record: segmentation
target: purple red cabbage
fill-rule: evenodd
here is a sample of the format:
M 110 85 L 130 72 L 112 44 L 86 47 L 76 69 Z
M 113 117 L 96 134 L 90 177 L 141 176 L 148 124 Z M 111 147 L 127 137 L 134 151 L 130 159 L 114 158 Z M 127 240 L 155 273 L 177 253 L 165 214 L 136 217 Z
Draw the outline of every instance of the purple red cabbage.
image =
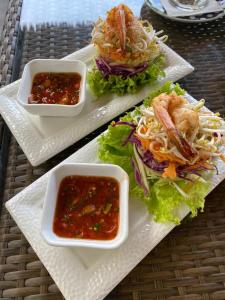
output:
M 159 162 L 155 160 L 152 153 L 148 150 L 144 152 L 143 152 L 142 156 L 138 150 L 140 157 L 144 164 L 150 168 L 155 171 L 162 172 L 164 172 L 164 170 L 167 166 L 168 168 L 168 161 Z
M 141 147 L 141 141 L 135 136 L 134 135 L 134 134 L 130 135 L 129 135 L 126 141 L 128 143 L 129 142 L 133 144 L 135 144 L 139 147 Z
M 190 166 L 179 166 L 176 168 L 176 172 L 178 176 L 178 177 L 182 178 L 188 174 L 192 174 L 196 175 L 200 177 L 202 177 L 201 173 L 199 172 L 204 171 L 204 172 L 207 171 L 213 171 L 211 170 L 215 169 L 218 176 L 219 172 L 218 174 L 218 169 L 216 165 L 212 165 L 212 169 L 210 169 L 202 165 L 203 166 L 199 166 L 199 167 L 192 170 L 191 168 L 190 170 Z
M 129 142 L 131 142 L 131 138 L 133 141 L 135 137 L 133 136 L 135 135 L 133 135 L 136 129 L 136 125 L 134 123 L 126 121 L 119 121 L 113 124 L 112 125 L 112 126 L 125 125 L 130 126 L 131 128 L 131 130 L 128 136 L 124 142 L 123 145 L 125 145 Z M 138 141 L 137 137 L 136 140 Z
M 136 160 L 133 157 L 131 161 L 134 172 L 135 180 L 140 187 L 143 188 L 145 194 L 146 196 L 149 192 L 148 188 L 147 188 L 143 182 L 142 178 L 141 173 L 137 164 Z
M 136 125 L 134 123 L 126 121 L 119 121 L 117 122 L 112 124 L 113 128 L 114 126 L 123 125 L 127 125 L 131 127 L 136 129 Z
M 218 137 L 218 133 L 216 132 L 214 132 L 213 135 L 214 137 Z M 223 136 L 223 134 L 219 134 L 221 135 L 222 138 Z
M 137 139 L 134 135 L 135 129 L 133 129 L 129 135 L 126 141 L 126 143 L 129 142 L 135 145 L 140 158 L 145 165 L 155 171 L 161 172 L 165 171 L 164 170 L 168 165 L 168 161 L 160 162 L 156 161 L 153 156 L 151 152 L 148 150 L 143 152 L 143 151 L 140 152 L 139 150 L 141 147 L 142 146 L 140 140 Z
M 132 129 L 131 130 L 127 138 L 124 142 L 124 146 L 125 145 L 129 142 L 130 142 L 130 140 L 134 133 L 136 129 L 134 128 Z
M 128 67 L 127 65 L 119 64 L 111 64 L 99 56 L 100 57 L 96 58 L 96 63 L 97 67 L 104 77 L 105 78 L 106 78 L 110 75 L 116 75 L 124 77 L 124 78 L 133 76 L 139 73 L 144 71 L 148 66 L 148 62 L 146 62 L 134 67 Z
M 217 166 L 215 165 L 213 165 L 215 170 L 216 170 L 216 175 L 219 175 L 219 171 Z

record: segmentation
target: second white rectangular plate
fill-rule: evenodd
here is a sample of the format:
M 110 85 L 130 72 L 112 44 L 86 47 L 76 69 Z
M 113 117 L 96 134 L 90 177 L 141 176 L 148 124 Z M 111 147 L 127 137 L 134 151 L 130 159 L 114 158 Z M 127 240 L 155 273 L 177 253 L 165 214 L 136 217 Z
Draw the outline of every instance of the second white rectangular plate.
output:
M 165 54 L 166 62 L 165 72 L 166 76 L 153 85 L 143 88 L 138 94 L 119 97 L 115 95 L 108 96 L 98 101 L 94 101 L 93 96 L 87 90 L 87 100 L 85 106 L 80 115 L 73 118 L 45 117 L 39 117 L 28 113 L 17 103 L 16 98 L 17 93 L 20 82 L 19 80 L 5 87 L 0 90 L 0 112 L 5 121 L 13 134 L 32 165 L 37 166 L 66 148 L 126 110 L 137 104 L 151 91 L 157 86 L 163 84 L 166 80 L 176 81 L 193 71 L 193 67 L 165 44 L 160 43 L 162 50 Z M 70 60 L 79 59 L 86 63 L 89 68 L 95 55 L 94 45 L 90 45 L 64 58 Z
M 83 248 L 55 247 L 50 246 L 45 243 L 40 233 L 42 213 L 43 200 L 50 171 L 6 203 L 6 207 L 47 269 L 67 300 L 99 300 L 104 298 L 134 267 L 165 237 L 175 226 L 170 223 L 155 223 L 146 211 L 146 208 L 141 200 L 131 198 L 129 201 L 129 235 L 127 239 L 118 249 L 110 250 L 99 250 Z M 98 149 L 97 139 L 94 140 L 65 160 L 65 162 L 85 163 L 98 163 L 97 155 Z M 218 161 L 218 169 L 219 175 L 214 174 L 211 180 L 211 191 L 225 178 L 225 170 L 223 161 Z M 180 217 L 183 218 L 189 211 L 186 206 L 182 206 L 179 210 Z M 187 96 L 188 100 L 194 101 L 193 97 Z

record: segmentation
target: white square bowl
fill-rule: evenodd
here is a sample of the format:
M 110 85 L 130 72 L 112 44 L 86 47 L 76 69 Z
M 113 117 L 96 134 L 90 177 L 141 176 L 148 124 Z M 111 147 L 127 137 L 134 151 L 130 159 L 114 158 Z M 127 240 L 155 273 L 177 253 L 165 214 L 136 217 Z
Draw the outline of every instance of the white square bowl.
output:
M 30 113 L 41 116 L 49 116 L 68 117 L 72 117 L 79 114 L 83 107 L 85 102 L 86 82 L 86 65 L 82 61 L 76 60 L 72 60 L 44 59 L 36 59 L 31 61 L 25 65 L 20 84 L 17 96 L 17 100 L 20 105 Z M 36 74 L 42 72 L 65 73 L 75 72 L 81 74 L 81 79 L 79 99 L 78 103 L 74 105 L 48 104 L 28 104 L 28 98 L 31 92 L 33 79 Z
M 48 183 L 44 202 L 41 229 L 42 236 L 48 244 L 55 246 L 74 246 L 95 248 L 108 249 L 112 249 L 118 247 L 127 238 L 128 232 L 128 206 L 129 184 L 129 178 L 126 172 L 120 167 L 116 165 L 104 164 L 68 163 L 70 164 L 63 164 L 52 171 Z M 60 237 L 55 234 L 53 230 L 53 223 L 56 206 L 59 187 L 63 178 L 71 175 L 90 176 L 98 176 L 111 177 L 115 179 L 119 182 L 119 225 L 118 232 L 115 238 L 111 240 L 93 240 L 89 239 L 67 238 Z

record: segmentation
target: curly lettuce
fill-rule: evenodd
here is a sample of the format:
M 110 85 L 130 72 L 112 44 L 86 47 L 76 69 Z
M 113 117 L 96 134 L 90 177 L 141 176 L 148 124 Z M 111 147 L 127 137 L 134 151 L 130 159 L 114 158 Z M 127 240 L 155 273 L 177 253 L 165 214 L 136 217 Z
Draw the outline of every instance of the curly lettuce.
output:
M 145 196 L 143 189 L 135 182 L 134 171 L 131 162 L 132 158 L 134 155 L 131 143 L 123 144 L 130 132 L 130 127 L 125 125 L 115 126 L 112 123 L 108 128 L 107 132 L 101 135 L 98 140 L 99 146 L 98 156 L 101 161 L 119 165 L 128 173 L 130 180 L 130 194 L 137 196 L 144 201 L 150 214 L 154 215 L 154 220 L 157 222 L 172 222 L 176 224 L 180 224 L 180 219 L 177 213 L 177 209 L 182 205 L 187 205 L 191 212 L 192 217 L 196 216 L 199 210 L 203 211 L 204 205 L 204 199 L 208 192 L 210 186 L 208 182 L 198 180 L 196 181 L 186 181 L 181 179 L 175 182 L 176 184 L 185 191 L 188 197 L 185 197 L 180 194 L 173 184 L 172 180 L 161 178 L 148 179 L 150 193 Z M 174 90 L 178 95 L 182 95 L 186 92 L 177 84 L 175 85 L 170 82 L 166 82 L 161 88 L 149 95 L 149 97 L 144 101 L 144 105 L 149 105 L 149 104 L 153 98 L 163 92 L 167 94 Z M 139 108 L 137 107 L 134 112 L 128 113 L 120 119 L 123 121 L 130 122 L 135 114 L 139 114 Z
M 138 92 L 144 85 L 150 84 L 156 81 L 160 77 L 164 77 L 165 75 L 164 70 L 163 72 L 163 67 L 165 63 L 165 58 L 163 54 L 160 54 L 157 58 L 150 62 L 147 68 L 142 72 L 136 75 L 129 77 L 124 78 L 124 77 L 116 75 L 109 75 L 108 78 L 105 78 L 95 65 L 87 76 L 89 86 L 95 96 L 99 97 L 106 94 L 114 93 L 118 95 L 118 96 L 122 96 L 126 94 L 134 94 Z

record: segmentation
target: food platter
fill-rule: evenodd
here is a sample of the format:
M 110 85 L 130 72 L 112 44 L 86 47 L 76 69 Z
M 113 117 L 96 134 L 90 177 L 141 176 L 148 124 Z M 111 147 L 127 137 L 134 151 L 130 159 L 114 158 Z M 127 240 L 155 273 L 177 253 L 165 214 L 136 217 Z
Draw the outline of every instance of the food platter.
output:
M 50 171 L 32 184 L 6 203 L 6 207 L 49 272 L 67 300 L 85 299 L 103 299 L 144 257 L 176 226 L 170 223 L 155 223 L 152 218 L 148 214 L 142 202 L 132 197 L 129 202 L 129 235 L 127 240 L 118 249 L 112 250 L 99 250 L 80 248 L 68 248 L 47 246 L 40 234 L 40 228 L 42 212 L 43 200 Z M 68 163 L 71 162 L 99 163 L 97 156 L 98 147 L 96 138 L 64 161 Z M 222 161 L 217 164 L 219 175 L 214 174 L 211 180 L 211 191 L 225 178 L 225 172 Z M 189 212 L 186 206 L 179 207 L 179 214 L 182 220 Z M 191 102 L 196 101 L 190 96 L 186 94 L 186 98 Z
M 161 79 L 154 85 L 142 89 L 138 94 L 119 97 L 114 95 L 105 97 L 95 102 L 89 90 L 86 91 L 87 99 L 85 106 L 80 115 L 74 118 L 42 117 L 31 115 L 22 107 L 17 103 L 16 98 L 17 92 L 20 84 L 19 80 L 5 87 L 0 90 L 0 113 L 18 142 L 30 162 L 33 166 L 37 166 L 66 148 L 83 137 L 128 109 L 137 104 L 152 90 L 158 86 L 169 80 L 176 81 L 190 73 L 195 69 L 180 56 L 165 44 L 161 43 L 159 44 L 166 57 L 165 78 Z M 80 50 L 75 52 L 63 59 L 68 60 L 80 60 L 84 62 L 89 69 L 95 55 L 95 50 L 92 44 Z

